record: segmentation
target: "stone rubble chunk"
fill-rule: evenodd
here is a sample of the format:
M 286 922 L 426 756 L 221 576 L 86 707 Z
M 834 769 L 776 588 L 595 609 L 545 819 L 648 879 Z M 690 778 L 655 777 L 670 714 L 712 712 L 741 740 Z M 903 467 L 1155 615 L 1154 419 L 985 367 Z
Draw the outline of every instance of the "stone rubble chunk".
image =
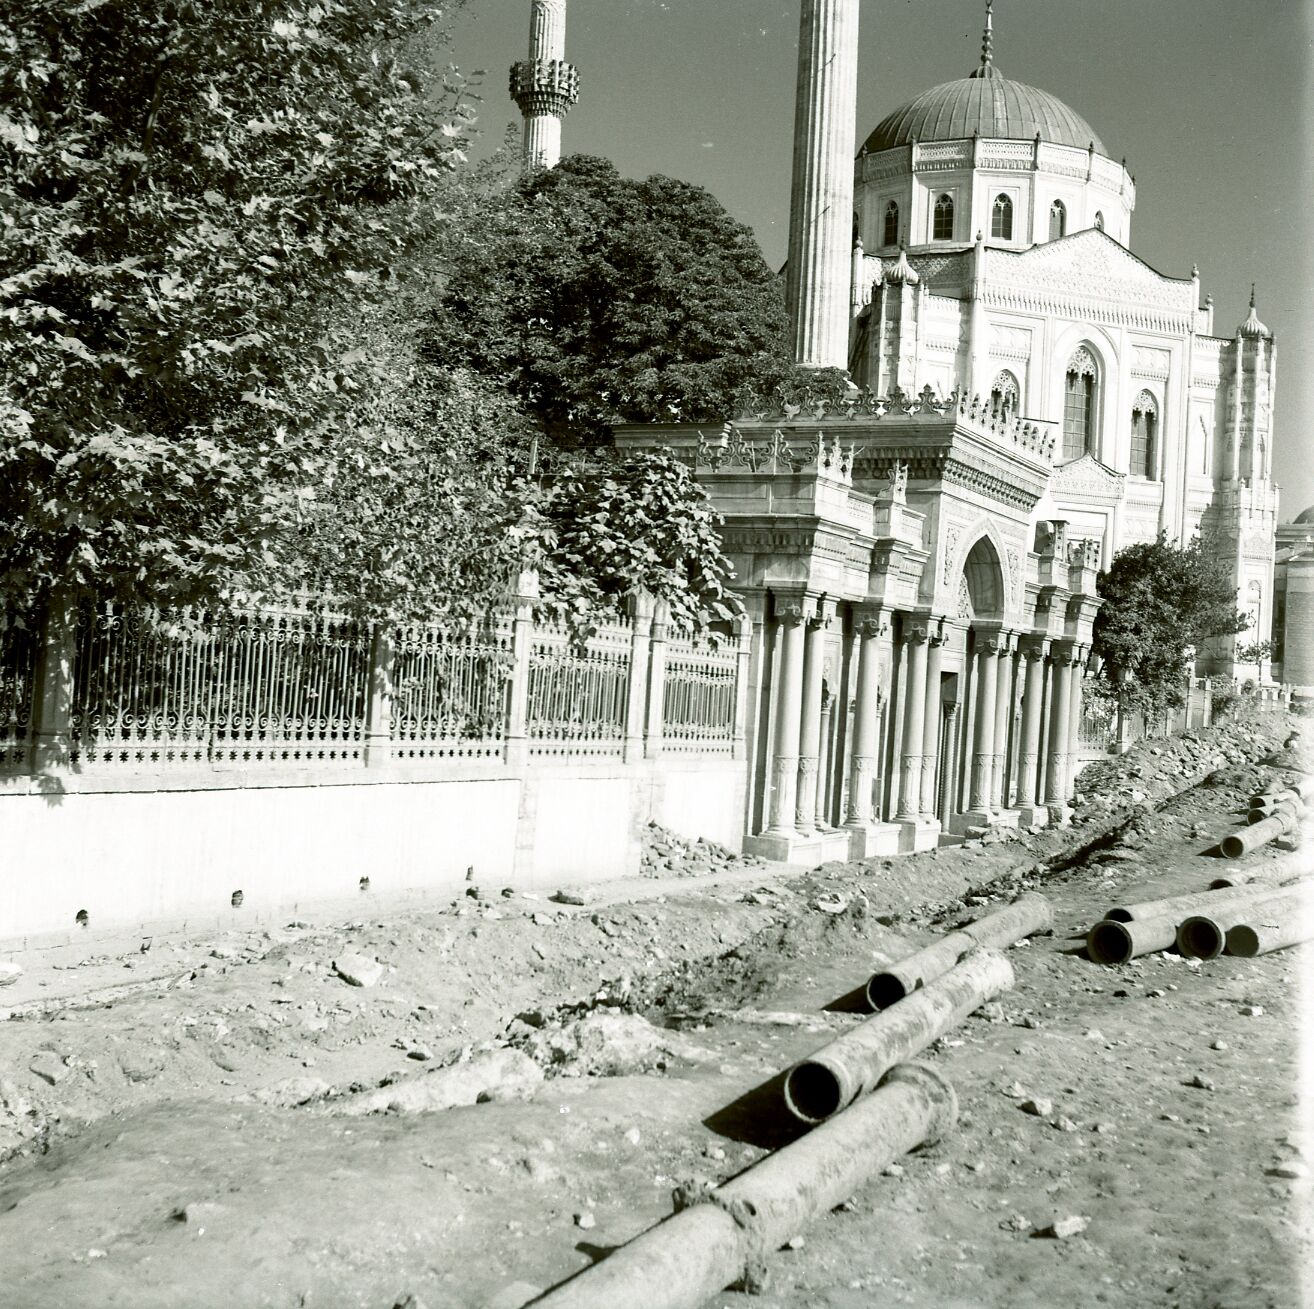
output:
M 361 988 L 370 988 L 376 986 L 383 976 L 385 970 L 383 965 L 377 961 L 358 954 L 345 953 L 333 961 L 334 971 L 349 985 Z
M 1019 1107 L 1026 1113 L 1040 1117 L 1048 1117 L 1053 1113 L 1054 1107 L 1052 1100 L 1041 1097 L 1026 1099 Z
M 1074 1215 L 1059 1219 L 1045 1227 L 1036 1230 L 1035 1235 L 1042 1238 L 1057 1239 L 1061 1240 L 1068 1239 L 1085 1231 L 1089 1225 L 1089 1218 Z

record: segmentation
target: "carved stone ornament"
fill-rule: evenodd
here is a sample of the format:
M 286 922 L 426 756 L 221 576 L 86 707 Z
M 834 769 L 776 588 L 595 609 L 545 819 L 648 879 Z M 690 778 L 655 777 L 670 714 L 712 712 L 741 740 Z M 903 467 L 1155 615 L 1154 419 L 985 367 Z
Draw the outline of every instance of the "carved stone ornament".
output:
M 875 639 L 884 635 L 888 630 L 888 623 L 880 617 L 869 616 L 861 619 L 857 626 L 858 633 L 865 639 Z
M 909 473 L 909 468 L 907 464 L 901 461 L 896 461 L 890 469 L 888 477 L 888 488 L 892 502 L 896 504 L 906 504 L 906 497 Z
M 776 617 L 779 622 L 788 626 L 795 626 L 802 622 L 805 618 L 803 607 L 799 602 L 788 602 L 776 607 Z

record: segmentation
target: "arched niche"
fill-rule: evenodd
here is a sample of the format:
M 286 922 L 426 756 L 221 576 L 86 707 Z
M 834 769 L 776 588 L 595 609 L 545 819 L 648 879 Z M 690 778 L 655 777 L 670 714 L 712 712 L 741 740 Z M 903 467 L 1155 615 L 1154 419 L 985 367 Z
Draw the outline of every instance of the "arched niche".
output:
M 966 554 L 963 566 L 963 575 L 970 601 L 972 616 L 977 619 L 1003 618 L 1007 602 L 1007 595 L 1003 570 L 999 554 L 994 544 L 987 535 L 981 535 Z

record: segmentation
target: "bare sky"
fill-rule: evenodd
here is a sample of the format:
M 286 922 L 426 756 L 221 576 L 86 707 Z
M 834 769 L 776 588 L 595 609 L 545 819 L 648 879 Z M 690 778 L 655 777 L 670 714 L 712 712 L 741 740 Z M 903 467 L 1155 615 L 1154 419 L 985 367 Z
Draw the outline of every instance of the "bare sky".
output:
M 1314 299 L 1311 295 L 1314 194 L 1313 0 L 996 0 L 995 62 L 1003 74 L 1058 95 L 1091 123 L 1113 157 L 1125 157 L 1138 185 L 1131 248 L 1167 275 L 1188 276 L 1194 262 L 1216 303 L 1215 331 L 1227 337 L 1245 316 L 1251 280 L 1257 282 L 1260 316 L 1278 338 L 1275 468 L 1286 520 L 1314 501 Z M 567 52 L 581 75 L 581 100 L 565 121 L 563 150 L 608 156 L 627 175 L 665 173 L 705 186 L 736 216 L 753 227 L 773 267 L 785 258 L 799 0 L 568 0 Z M 978 63 L 984 0 L 862 0 L 858 141 L 887 113 L 936 83 L 964 76 Z M 493 145 L 518 114 L 506 93 L 507 68 L 527 52 L 530 0 L 471 0 L 455 34 L 453 57 L 463 70 L 487 69 L 481 125 Z

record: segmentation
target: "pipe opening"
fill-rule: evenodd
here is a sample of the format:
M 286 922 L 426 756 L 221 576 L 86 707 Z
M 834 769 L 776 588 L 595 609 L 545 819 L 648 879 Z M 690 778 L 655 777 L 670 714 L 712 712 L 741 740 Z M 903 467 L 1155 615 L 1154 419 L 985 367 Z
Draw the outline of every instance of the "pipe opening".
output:
M 1229 954 L 1240 957 L 1251 958 L 1258 956 L 1260 949 L 1258 933 L 1253 927 L 1246 925 L 1238 925 L 1229 930 L 1226 939 L 1226 947 Z
M 792 1113 L 805 1122 L 820 1123 L 842 1108 L 842 1090 L 838 1076 L 828 1067 L 819 1063 L 805 1062 L 796 1066 L 786 1077 L 784 1089 L 786 1102 Z
M 1087 935 L 1087 951 L 1094 962 L 1102 964 L 1112 964 L 1128 962 L 1132 957 L 1133 946 L 1130 934 L 1122 922 L 1105 920 L 1095 925 Z
M 1212 959 L 1221 953 L 1224 942 L 1224 933 L 1212 919 L 1202 916 L 1193 916 L 1183 921 L 1177 931 L 1177 944 L 1179 953 L 1188 958 Z
M 890 973 L 878 973 L 871 978 L 867 987 L 867 998 L 873 1010 L 883 1010 L 904 999 L 909 992 L 902 980 L 897 975 Z
M 1123 907 L 1114 907 L 1107 911 L 1104 917 L 1106 921 L 1122 923 L 1132 922 L 1133 916 L 1131 911 Z
M 1221 843 L 1222 854 L 1229 858 L 1240 858 L 1246 851 L 1246 845 L 1240 836 L 1233 834 L 1224 838 Z

